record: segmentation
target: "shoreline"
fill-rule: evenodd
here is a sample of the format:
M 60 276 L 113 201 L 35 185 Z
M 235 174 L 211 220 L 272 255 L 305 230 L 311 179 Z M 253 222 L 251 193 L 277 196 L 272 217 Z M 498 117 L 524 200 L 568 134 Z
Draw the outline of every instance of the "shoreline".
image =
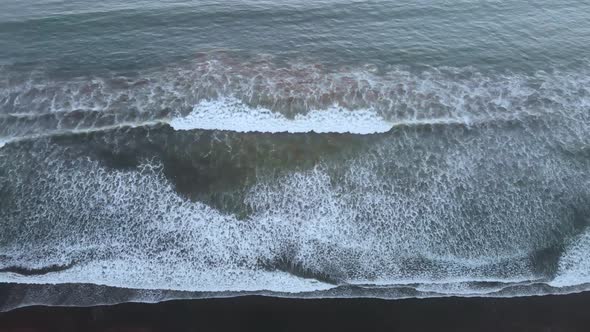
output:
M 141 303 L 127 303 L 108 306 L 84 307 L 49 307 L 37 306 L 21 308 L 0 314 L 0 332 L 17 331 L 38 332 L 45 331 L 189 331 L 322 331 L 343 330 L 366 331 L 570 331 L 587 331 L 590 326 L 590 292 L 573 294 L 507 298 L 462 298 L 458 297 L 393 300 L 367 299 L 296 299 L 250 296 L 227 298 L 188 300 L 175 300 L 153 304 Z

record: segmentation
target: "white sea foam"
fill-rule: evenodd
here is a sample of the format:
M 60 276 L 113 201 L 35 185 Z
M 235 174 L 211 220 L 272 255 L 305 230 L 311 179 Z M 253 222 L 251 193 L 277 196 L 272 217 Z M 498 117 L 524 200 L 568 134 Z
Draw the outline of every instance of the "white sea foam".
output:
M 565 210 L 560 201 L 552 199 L 551 192 L 574 197 L 588 186 L 579 186 L 579 178 L 587 173 L 576 173 L 571 164 L 540 144 L 545 137 L 526 136 L 514 143 L 503 131 L 481 129 L 466 141 L 462 131 L 450 131 L 438 137 L 403 135 L 388 137 L 344 164 L 325 161 L 315 168 L 288 173 L 277 179 L 262 179 L 248 190 L 245 200 L 252 212 L 245 220 L 178 195 L 157 165 L 145 164 L 136 171 L 122 171 L 104 168 L 96 161 L 77 159 L 66 162 L 59 158 L 64 152 L 59 150 L 46 160 L 45 150 L 36 151 L 24 161 L 2 166 L 13 171 L 11 177 L 0 179 L 16 186 L 13 206 L 27 206 L 27 210 L 9 211 L 19 222 L 6 222 L 5 232 L 16 236 L 2 238 L 3 267 L 14 265 L 34 268 L 75 263 L 71 268 L 42 275 L 25 276 L 12 273 L 0 273 L 0 282 L 44 284 L 87 283 L 138 289 L 164 289 L 184 291 L 251 291 L 300 292 L 330 289 L 334 285 L 276 270 L 269 270 L 260 262 L 272 262 L 287 256 L 289 263 L 320 275 L 325 274 L 346 283 L 425 284 L 422 290 L 465 295 L 486 292 L 480 288 L 470 290 L 469 282 L 488 281 L 509 282 L 538 279 L 528 255 L 557 241 L 554 230 Z M 554 285 L 575 286 L 584 280 L 586 265 L 573 264 L 587 249 L 581 240 L 579 249 L 574 245 L 560 263 L 560 273 Z M 465 143 L 459 149 L 437 143 L 441 137 Z M 485 212 L 485 223 L 472 220 L 468 214 L 475 210 Z M 26 165 L 34 165 L 34 175 L 19 172 Z M 18 176 L 44 179 L 44 181 L 21 182 Z M 428 286 L 438 280 L 446 283 L 440 287 Z M 527 172 L 532 166 L 537 170 L 533 175 Z M 28 156 L 29 151 L 19 151 L 20 156 Z
M 256 264 L 261 260 L 273 260 L 292 245 L 296 247 L 292 262 L 312 271 L 331 273 L 353 283 L 364 275 L 377 275 L 393 284 L 412 278 L 415 283 L 432 281 L 431 273 L 444 273 L 449 283 L 471 279 L 481 279 L 485 272 L 476 268 L 519 254 L 519 248 L 502 248 L 493 243 L 485 243 L 484 237 L 448 239 L 433 249 L 432 232 L 447 233 L 451 224 L 443 223 L 429 230 L 420 219 L 412 220 L 415 210 L 422 204 L 428 204 L 432 197 L 415 194 L 405 197 L 394 191 L 383 191 L 383 182 L 376 178 L 369 158 L 368 163 L 354 166 L 347 172 L 345 182 L 365 187 L 360 197 L 333 187 L 327 170 L 322 168 L 292 174 L 271 185 L 261 184 L 252 188 L 245 201 L 255 210 L 251 218 L 240 220 L 198 202 L 191 202 L 178 196 L 158 171 L 147 165 L 139 172 L 108 171 L 94 162 L 80 161 L 74 167 L 54 162 L 44 175 L 47 187 L 24 188 L 20 194 L 26 200 L 35 195 L 26 191 L 35 189 L 58 200 L 58 205 L 37 206 L 42 212 L 34 213 L 32 230 L 50 221 L 53 236 L 43 239 L 48 243 L 30 243 L 27 232 L 19 232 L 22 239 L 13 243 L 14 247 L 5 246 L 3 254 L 26 266 L 47 266 L 80 260 L 70 269 L 38 276 L 24 276 L 10 273 L 0 274 L 0 281 L 22 283 L 90 283 L 127 288 L 196 291 L 256 291 L 299 292 L 328 289 L 334 286 L 316 280 L 300 278 L 286 272 L 268 271 Z M 404 257 L 411 258 L 417 251 L 422 257 L 435 252 L 438 256 L 459 255 L 458 261 L 472 264 L 431 267 L 429 272 L 417 270 L 408 277 L 402 269 Z M 525 238 L 531 231 L 515 232 L 508 223 L 495 232 L 505 236 L 509 230 L 518 238 Z M 357 223 L 358 216 L 371 212 L 372 229 Z M 526 275 L 528 267 L 526 263 L 511 274 Z M 40 247 L 61 254 L 57 255 L 37 253 Z M 64 211 L 77 214 L 75 221 L 64 215 Z M 427 213 L 428 220 L 444 217 Z M 83 261 L 89 249 L 93 260 Z M 495 280 L 513 280 L 513 275 Z M 444 199 L 444 193 L 437 193 L 439 199 Z M 493 250 L 493 256 L 484 254 Z
M 555 287 L 561 287 L 590 283 L 590 259 L 588 259 L 588 255 L 590 252 L 590 231 L 585 231 L 584 233 L 572 240 L 562 256 L 559 260 L 556 276 L 549 284 Z
M 89 133 L 124 128 L 146 127 L 162 124 L 168 124 L 176 130 L 219 130 L 241 132 L 281 133 L 335 133 L 368 134 L 385 133 L 394 127 L 409 126 L 456 124 L 469 125 L 476 122 L 467 117 L 413 118 L 395 122 L 388 121 L 378 115 L 376 111 L 366 109 L 350 110 L 335 106 L 327 109 L 310 111 L 306 114 L 297 114 L 292 120 L 281 114 L 264 108 L 251 108 L 234 98 L 221 98 L 220 100 L 204 101 L 197 104 L 189 115 L 182 117 L 163 118 L 150 120 L 140 119 L 136 121 L 121 121 L 117 123 L 97 125 L 81 126 L 74 121 L 70 127 L 63 125 L 61 121 L 56 121 L 56 128 L 47 125 L 48 120 L 44 119 L 42 115 L 27 115 L 33 120 L 26 125 L 8 131 L 5 137 L 0 137 L 0 148 L 8 142 L 28 140 L 54 136 Z M 88 116 L 94 116 L 100 120 L 100 113 L 88 113 Z
M 339 277 L 344 283 L 421 284 L 420 290 L 446 295 L 484 295 L 499 288 L 470 288 L 469 282 L 486 281 L 510 282 L 536 279 L 526 255 L 547 232 L 545 223 L 555 220 L 551 210 L 522 208 L 497 196 L 490 196 L 485 203 L 494 206 L 508 203 L 489 224 L 474 226 L 447 212 L 460 209 L 460 204 L 450 195 L 447 177 L 469 189 L 470 184 L 464 181 L 478 176 L 467 160 L 457 163 L 458 155 L 448 155 L 450 167 L 442 178 L 430 174 L 431 191 L 402 193 L 379 178 L 379 153 L 393 155 L 390 149 L 351 162 L 342 182 L 358 188 L 361 195 L 332 184 L 328 167 L 320 167 L 287 175 L 275 183 L 260 183 L 251 188 L 245 201 L 253 210 L 252 216 L 242 220 L 198 202 L 192 202 L 179 196 L 155 166 L 145 165 L 136 172 L 103 169 L 96 161 L 80 160 L 72 164 L 53 160 L 50 167 L 37 160 L 45 182 L 21 189 L 18 193 L 31 211 L 30 217 L 23 216 L 28 226 L 17 232 L 19 238 L 8 241 L 3 248 L 4 266 L 10 259 L 15 264 L 32 268 L 76 262 L 71 268 L 42 275 L 25 276 L 13 273 L 0 273 L 0 282 L 41 284 L 87 283 L 136 289 L 214 292 L 266 291 L 292 293 L 328 290 L 336 286 L 318 280 L 302 278 L 287 272 L 264 269 L 258 262 L 275 259 L 294 246 L 291 262 L 306 269 Z M 439 266 L 429 264 L 408 272 L 403 260 L 416 257 L 448 257 Z M 514 188 L 533 206 L 548 206 L 537 194 L 542 189 L 523 194 L 521 188 Z M 489 265 L 515 258 L 522 254 L 526 258 L 507 267 L 503 262 L 501 276 Z M 30 199 L 45 198 L 49 194 L 52 204 L 32 205 Z M 31 240 L 39 230 L 48 226 L 48 236 Z M 461 236 L 454 227 L 478 230 Z M 363 216 L 370 216 L 367 224 L 358 221 Z M 578 285 L 577 280 L 558 285 Z M 446 284 L 428 286 L 438 280 Z M 564 265 L 564 274 L 569 275 L 569 267 Z M 472 150 L 468 156 L 479 160 Z M 540 167 L 540 177 L 548 177 Z M 376 276 L 372 281 L 364 278 L 368 275 Z M 508 184 L 502 191 L 512 190 Z
M 140 73 L 128 77 L 116 74 L 98 77 L 79 78 L 64 82 L 36 76 L 27 81 L 16 79 L 0 86 L 0 138 L 28 130 L 25 136 L 74 128 L 82 130 L 101 122 L 102 114 L 116 121 L 169 121 L 176 130 L 205 129 L 231 130 L 243 132 L 333 132 L 365 134 L 386 132 L 393 126 L 460 123 L 466 124 L 537 117 L 546 117 L 560 113 L 577 121 L 587 121 L 586 111 L 589 104 L 588 73 L 540 72 L 532 76 L 515 74 L 487 76 L 470 68 L 461 69 L 445 68 L 419 73 L 394 68 L 379 75 L 364 67 L 329 70 L 317 64 L 301 62 L 278 66 L 268 55 L 249 61 L 236 58 L 226 51 L 199 55 L 193 63 Z M 27 122 L 36 116 L 54 114 L 57 118 L 52 121 Z M 191 111 L 186 117 L 169 119 L 170 112 L 186 113 Z
M 244 75 L 230 75 L 235 81 L 227 87 L 217 81 L 210 96 L 239 95 L 233 98 L 203 99 L 209 90 L 199 71 L 191 71 L 189 79 L 175 71 L 166 78 L 126 83 L 124 92 L 109 86 L 88 87 L 97 93 L 74 95 L 87 110 L 123 111 L 130 105 L 147 112 L 146 122 L 118 122 L 110 126 L 80 126 L 33 129 L 34 137 L 168 122 L 176 130 L 194 129 L 273 132 L 335 132 L 365 134 L 385 132 L 396 126 L 435 124 L 469 124 L 502 119 L 517 119 L 524 114 L 546 118 L 551 136 L 537 130 L 482 128 L 466 134 L 460 129 L 432 138 L 427 133 L 385 136 L 379 146 L 370 146 L 357 158 L 330 164 L 324 160 L 315 169 L 292 172 L 272 181 L 262 178 L 248 190 L 245 202 L 253 212 L 245 220 L 179 196 L 162 174 L 145 165 L 140 171 L 103 169 L 97 162 L 46 160 L 43 150 L 34 152 L 40 156 L 25 165 L 35 165 L 36 176 L 19 172 L 23 165 L 11 165 L 11 177 L 0 178 L 16 186 L 14 207 L 27 206 L 26 210 L 10 210 L 5 214 L 19 219 L 4 224 L 19 228 L 2 239 L 3 267 L 14 265 L 34 268 L 76 262 L 70 269 L 34 276 L 0 273 L 0 282 L 33 283 L 92 283 L 128 288 L 203 291 L 246 291 L 265 290 L 292 292 L 328 289 L 333 285 L 264 267 L 263 263 L 287 257 L 288 263 L 353 284 L 376 282 L 389 285 L 446 282 L 450 293 L 470 294 L 469 282 L 490 281 L 538 280 L 528 255 L 559 242 L 559 223 L 568 207 L 562 202 L 580 196 L 571 189 L 588 190 L 578 181 L 588 176 L 586 168 L 575 169 L 575 163 L 554 152 L 556 147 L 576 148 L 588 146 L 588 95 L 573 84 L 562 92 L 568 77 L 536 77 L 544 82 L 540 89 L 523 76 L 492 78 L 469 75 L 458 82 L 439 73 L 421 76 L 395 72 L 377 84 L 344 74 L 315 77 L 312 69 L 299 80 L 296 71 L 271 70 L 265 77 L 273 78 L 256 93 L 248 94 L 252 87 L 244 65 Z M 588 265 L 582 258 L 588 250 L 586 235 L 569 246 L 552 286 L 575 286 L 588 281 Z M 44 110 L 48 98 L 41 92 L 39 98 L 7 107 L 9 111 Z M 194 108 L 188 116 L 169 119 L 149 112 L 160 109 L 186 109 L 187 104 Z M 305 111 L 281 108 L 291 92 L 305 105 L 313 105 Z M 69 113 L 69 94 L 59 89 L 55 112 Z M 246 101 L 269 95 L 272 102 L 281 101 L 271 110 Z M 549 99 L 552 103 L 539 103 L 537 94 Z M 44 181 L 20 181 L 15 175 Z M 299 114 L 291 119 L 276 111 Z M 339 106 L 322 105 L 324 94 L 331 103 Z M 181 89 L 168 81 L 180 80 Z M 546 149 L 546 139 L 556 143 Z M 277 81 L 283 87 L 276 92 Z
M 351 111 L 335 106 L 322 110 L 313 110 L 305 114 L 297 114 L 293 119 L 289 119 L 283 115 L 265 108 L 250 108 L 236 99 L 230 98 L 224 98 L 214 101 L 203 101 L 196 105 L 188 116 L 171 119 L 170 124 L 176 130 L 202 129 L 207 130 L 226 130 L 240 132 L 258 132 L 277 133 L 281 132 L 296 133 L 314 132 L 319 133 L 337 133 L 370 134 L 387 132 L 392 128 L 392 124 L 385 120 L 372 110 L 364 109 Z
M 0 282 L 38 284 L 90 283 L 124 288 L 214 292 L 231 291 L 256 291 L 299 292 L 325 290 L 335 286 L 310 278 L 302 278 L 286 272 L 268 270 L 256 265 L 259 259 L 273 259 L 272 245 L 279 245 L 285 234 L 276 234 L 276 226 L 261 223 L 251 227 L 230 215 L 226 215 L 199 202 L 190 202 L 178 196 L 157 170 L 147 164 L 141 173 L 110 172 L 91 162 L 80 162 L 69 172 L 58 163 L 44 174 L 51 184 L 38 190 L 50 189 L 63 206 L 46 205 L 36 219 L 40 228 L 48 222 L 55 222 L 51 228 L 52 235 L 30 244 L 15 242 L 2 248 L 3 259 L 1 268 L 12 264 L 34 268 L 55 265 L 68 265 L 72 260 L 76 263 L 66 270 L 39 275 L 25 276 L 14 273 L 0 273 Z M 74 225 L 67 226 L 68 222 L 58 215 L 76 213 Z M 20 231 L 17 237 L 26 238 L 31 234 L 27 231 Z M 91 220 L 94 225 L 89 228 L 85 223 Z M 270 226 L 275 233 L 263 231 Z M 120 218 L 129 218 L 123 225 Z M 81 201 L 79 194 L 87 198 Z M 117 234 L 109 235 L 109 229 Z
M 328 290 L 336 286 L 316 280 L 298 277 L 284 272 L 247 269 L 228 268 L 224 266 L 217 269 L 195 270 L 191 271 L 184 266 L 176 266 L 164 264 L 160 261 L 153 262 L 143 259 L 135 259 L 125 255 L 123 259 L 101 260 L 73 267 L 66 271 L 24 278 L 18 274 L 10 273 L 0 274 L 0 282 L 36 284 L 49 284 L 86 283 L 115 287 L 149 290 L 162 290 L 208 292 L 249 292 L 264 291 L 288 293 L 297 293 Z
M 72 128 L 57 128 L 59 129 L 41 131 L 38 133 L 29 133 L 33 128 L 29 128 L 26 133 L 14 134 L 11 136 L 0 138 L 0 149 L 10 142 L 17 142 L 64 135 L 86 134 L 103 131 L 125 128 L 150 127 L 160 124 L 166 124 L 167 120 L 149 120 L 151 121 L 131 122 L 121 122 L 113 125 L 93 126 L 85 128 L 80 128 L 76 127 Z

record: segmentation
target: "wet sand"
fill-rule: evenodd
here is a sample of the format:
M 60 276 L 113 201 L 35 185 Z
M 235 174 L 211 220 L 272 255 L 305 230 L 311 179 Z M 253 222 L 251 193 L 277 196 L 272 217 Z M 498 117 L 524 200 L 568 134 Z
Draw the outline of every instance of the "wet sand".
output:
M 590 292 L 570 295 L 498 299 L 464 298 L 416 299 L 391 301 L 372 299 L 338 299 L 304 300 L 272 298 L 255 296 L 221 299 L 171 301 L 157 304 L 145 304 L 135 303 L 84 308 L 44 307 L 23 308 L 0 314 L 0 332 L 17 331 L 21 332 L 80 331 L 138 332 L 157 331 L 364 331 L 549 331 L 590 331 Z

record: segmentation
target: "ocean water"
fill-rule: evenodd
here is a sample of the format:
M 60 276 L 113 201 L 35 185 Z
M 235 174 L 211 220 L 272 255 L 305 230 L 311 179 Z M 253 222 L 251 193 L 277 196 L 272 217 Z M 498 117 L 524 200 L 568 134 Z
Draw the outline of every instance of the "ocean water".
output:
M 392 299 L 412 297 L 479 296 L 504 297 L 578 292 L 590 289 L 590 57 L 590 2 L 578 0 L 552 1 L 421 0 L 405 1 L 308 0 L 176 1 L 4 0 L 0 2 L 0 310 L 38 304 L 75 306 L 258 294 L 287 297 L 374 297 Z

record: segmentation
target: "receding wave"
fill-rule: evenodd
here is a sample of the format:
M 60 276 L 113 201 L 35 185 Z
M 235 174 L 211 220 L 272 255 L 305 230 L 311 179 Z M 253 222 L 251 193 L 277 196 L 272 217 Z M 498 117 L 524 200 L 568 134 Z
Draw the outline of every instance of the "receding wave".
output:
M 0 268 L 0 272 L 8 273 L 12 273 L 24 276 L 42 275 L 44 274 L 63 271 L 72 267 L 75 264 L 73 263 L 66 265 L 53 265 L 42 267 L 37 268 L 33 268 L 21 266 L 9 266 Z

